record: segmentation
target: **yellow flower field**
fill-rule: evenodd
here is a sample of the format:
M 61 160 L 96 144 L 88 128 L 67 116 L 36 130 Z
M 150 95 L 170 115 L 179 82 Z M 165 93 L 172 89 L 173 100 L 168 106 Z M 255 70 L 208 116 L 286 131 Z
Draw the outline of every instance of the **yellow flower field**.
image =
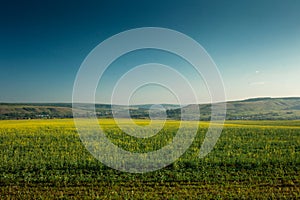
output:
M 179 199 L 187 198 L 191 195 L 206 198 L 219 198 L 223 197 L 236 198 L 257 198 L 261 199 L 272 198 L 300 198 L 300 121 L 226 121 L 223 132 L 212 152 L 202 159 L 198 158 L 199 150 L 210 122 L 200 122 L 196 138 L 188 150 L 174 163 L 160 170 L 142 174 L 134 174 L 117 171 L 106 166 L 96 159 L 86 150 L 79 137 L 72 119 L 53 119 L 51 120 L 6 120 L 0 121 L 0 195 L 0 199 L 15 198 L 23 199 L 30 198 L 71 198 L 80 199 L 84 198 L 101 199 L 105 198 L 144 199 L 152 198 Z M 121 131 L 112 119 L 102 119 L 100 123 L 109 139 L 115 144 L 128 151 L 137 152 L 147 152 L 157 150 L 170 143 L 175 135 L 180 123 L 176 121 L 167 121 L 162 130 L 154 136 L 149 138 L 134 138 Z M 135 124 L 141 127 L 151 124 L 146 120 L 135 120 Z M 187 132 L 190 126 L 199 122 L 183 122 Z M 121 124 L 130 126 L 130 121 L 122 119 Z M 162 121 L 153 121 L 154 125 L 162 124 Z

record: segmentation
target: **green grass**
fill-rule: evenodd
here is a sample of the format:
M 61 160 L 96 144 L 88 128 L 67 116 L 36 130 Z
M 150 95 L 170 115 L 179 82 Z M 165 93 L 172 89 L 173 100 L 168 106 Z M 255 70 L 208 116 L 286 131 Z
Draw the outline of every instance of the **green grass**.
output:
M 208 122 L 201 122 L 196 139 L 187 152 L 171 165 L 158 171 L 141 174 L 133 174 L 121 172 L 107 167 L 92 157 L 82 144 L 76 131 L 72 120 L 64 120 L 22 120 L 0 121 L 0 199 L 16 198 L 21 199 L 37 198 L 42 199 L 64 198 L 87 199 L 105 198 L 116 199 L 169 199 L 226 198 L 250 199 L 257 198 L 261 199 L 278 198 L 300 198 L 300 121 L 228 121 L 218 142 L 213 151 L 203 159 L 198 158 L 199 150 L 204 138 L 208 126 Z M 103 120 L 102 125 L 111 141 L 128 151 L 145 152 L 158 149 L 170 142 L 176 133 L 178 122 L 169 120 L 161 132 L 149 139 L 137 139 L 125 134 L 116 126 L 112 120 Z M 139 120 L 135 122 L 140 125 L 147 125 L 148 121 Z

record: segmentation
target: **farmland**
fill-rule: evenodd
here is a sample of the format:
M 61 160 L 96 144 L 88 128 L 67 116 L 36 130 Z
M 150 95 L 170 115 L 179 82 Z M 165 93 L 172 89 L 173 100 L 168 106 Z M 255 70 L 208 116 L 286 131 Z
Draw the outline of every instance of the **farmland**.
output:
M 300 198 L 300 121 L 227 121 L 225 125 L 221 136 L 212 152 L 202 159 L 198 158 L 199 149 L 204 139 L 209 123 L 201 122 L 194 142 L 186 152 L 174 163 L 160 170 L 141 174 L 134 174 L 117 171 L 106 166 L 92 156 L 85 148 L 81 142 L 72 119 L 50 119 L 46 120 L 0 120 L 0 199 L 14 198 L 19 199 L 39 198 L 43 199 L 54 198 L 94 199 L 99 198 L 149 199 L 158 198 L 163 199 L 202 198 L 257 198 L 261 199 L 274 198 Z M 145 152 L 157 150 L 169 143 L 175 135 L 179 125 L 178 121 L 168 120 L 163 129 L 156 135 L 148 139 L 139 139 L 131 137 L 122 132 L 111 119 L 101 119 L 100 123 L 110 140 L 127 151 L 138 152 Z M 135 123 L 141 126 L 149 124 L 148 120 L 136 120 Z M 187 132 L 189 124 L 197 122 L 186 122 Z M 125 118 L 122 123 L 127 123 Z

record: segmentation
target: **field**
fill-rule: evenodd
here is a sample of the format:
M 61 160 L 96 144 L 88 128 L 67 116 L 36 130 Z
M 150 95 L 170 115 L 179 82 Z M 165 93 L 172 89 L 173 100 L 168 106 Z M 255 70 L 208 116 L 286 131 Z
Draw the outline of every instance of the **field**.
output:
M 122 172 L 107 167 L 93 157 L 85 148 L 79 138 L 72 119 L 61 119 L 57 120 L 0 120 L 0 199 L 102 199 L 106 198 L 115 199 L 165 199 L 234 198 L 241 199 L 300 198 L 300 121 L 227 121 L 221 136 L 212 152 L 203 159 L 198 158 L 199 150 L 204 138 L 209 122 L 200 122 L 199 128 L 196 138 L 188 151 L 175 162 L 167 167 L 157 171 L 140 174 L 134 174 Z M 146 152 L 159 149 L 170 142 L 176 133 L 179 123 L 175 121 L 168 121 L 161 132 L 149 139 L 137 139 L 125 134 L 115 125 L 113 120 L 101 120 L 102 127 L 106 130 L 107 137 L 117 145 L 129 151 L 138 152 Z M 150 123 L 145 120 L 136 120 L 136 123 L 142 126 Z M 194 122 L 186 122 L 188 131 L 189 124 Z M 127 123 L 125 119 L 123 123 Z

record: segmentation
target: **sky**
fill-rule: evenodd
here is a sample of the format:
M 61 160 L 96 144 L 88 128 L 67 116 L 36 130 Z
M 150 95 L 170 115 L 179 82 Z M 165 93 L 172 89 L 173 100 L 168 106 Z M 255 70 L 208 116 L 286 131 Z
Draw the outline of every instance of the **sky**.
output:
M 300 96 L 300 0 L 275 0 L 187 1 L 166 0 L 154 1 L 115 1 L 6 1 L 1 3 L 0 12 L 0 102 L 72 102 L 73 85 L 79 68 L 89 53 L 99 44 L 111 36 L 130 29 L 145 27 L 162 27 L 178 31 L 187 35 L 201 44 L 216 64 L 224 82 L 226 101 L 258 97 L 281 97 Z M 110 103 L 111 91 L 121 77 L 135 66 L 147 63 L 161 63 L 174 67 L 190 81 L 197 94 L 200 103 L 209 101 L 210 97 L 202 77 L 195 75 L 189 63 L 167 52 L 148 49 L 125 54 L 112 63 L 100 81 L 95 95 L 97 103 Z M 176 103 L 176 98 L 169 89 L 155 85 L 146 85 L 135 92 L 130 102 L 134 104 L 151 103 Z M 119 94 L 117 103 L 123 104 L 126 98 Z M 136 79 L 144 79 L 148 74 L 142 74 Z M 187 98 L 182 103 L 195 103 Z

